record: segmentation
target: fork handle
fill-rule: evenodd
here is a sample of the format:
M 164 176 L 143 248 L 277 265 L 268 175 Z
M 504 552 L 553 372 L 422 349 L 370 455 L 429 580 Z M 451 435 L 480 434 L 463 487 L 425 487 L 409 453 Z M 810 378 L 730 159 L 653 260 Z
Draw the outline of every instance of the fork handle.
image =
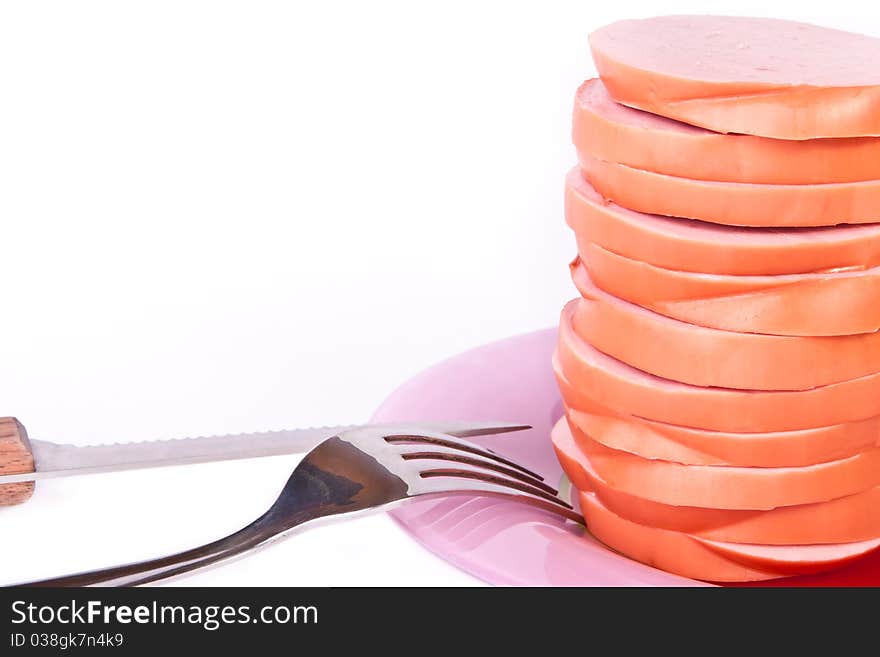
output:
M 1 417 L 0 422 L 0 474 L 18 474 L 31 472 L 35 470 L 34 460 L 26 430 L 22 424 L 14 417 Z M 27 481 L 0 485 L 0 506 L 16 505 L 27 501 L 32 495 L 34 488 L 34 481 Z
M 334 514 L 335 509 L 330 505 L 314 502 L 308 494 L 287 505 L 275 504 L 264 514 L 242 529 L 216 541 L 182 552 L 150 560 L 59 577 L 20 584 L 17 586 L 36 587 L 130 586 L 137 586 L 178 576 L 243 554 L 255 549 L 266 546 L 291 530 L 314 520 Z
M 252 550 L 272 537 L 272 533 L 254 532 L 249 526 L 220 540 L 176 554 L 155 559 L 65 576 L 19 584 L 28 587 L 72 587 L 95 586 L 137 586 L 177 576 L 190 571 L 202 568 Z

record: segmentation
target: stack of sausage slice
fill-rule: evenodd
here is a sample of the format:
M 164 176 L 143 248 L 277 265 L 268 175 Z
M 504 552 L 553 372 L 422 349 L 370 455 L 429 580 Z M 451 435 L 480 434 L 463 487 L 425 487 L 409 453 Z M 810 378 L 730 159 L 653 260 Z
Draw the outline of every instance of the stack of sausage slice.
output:
M 633 558 L 685 576 L 712 581 L 762 580 L 833 569 L 880 548 L 880 67 L 880 39 L 772 19 L 672 16 L 615 23 L 591 34 L 590 44 L 601 79 L 586 81 L 576 93 L 573 133 L 579 164 L 566 179 L 566 219 L 576 236 L 578 256 L 569 267 L 580 296 L 563 309 L 554 366 L 567 413 L 551 436 L 559 459 L 576 488 L 590 531 L 608 545 Z

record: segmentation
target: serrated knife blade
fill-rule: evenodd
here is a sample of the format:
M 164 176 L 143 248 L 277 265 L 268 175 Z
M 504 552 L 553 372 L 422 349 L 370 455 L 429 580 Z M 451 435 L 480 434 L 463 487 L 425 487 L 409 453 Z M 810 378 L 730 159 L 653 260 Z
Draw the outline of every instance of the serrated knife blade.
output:
M 367 425 L 341 425 L 151 441 L 79 446 L 38 440 L 29 441 L 35 464 L 35 472 L 0 475 L 0 485 L 62 477 L 139 469 L 305 453 L 324 440 L 349 430 L 365 427 Z M 524 425 L 499 422 L 448 422 L 444 423 L 405 423 L 368 426 L 383 427 L 397 431 L 429 430 L 462 437 L 501 433 L 528 428 Z

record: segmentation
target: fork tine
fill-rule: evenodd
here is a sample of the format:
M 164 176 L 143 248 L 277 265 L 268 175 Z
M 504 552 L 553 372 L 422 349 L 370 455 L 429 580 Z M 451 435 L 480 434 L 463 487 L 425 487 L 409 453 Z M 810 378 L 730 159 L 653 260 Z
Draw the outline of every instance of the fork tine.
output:
M 572 506 L 557 496 L 520 481 L 509 479 L 483 471 L 458 467 L 449 467 L 447 468 L 435 468 L 419 472 L 419 476 L 424 479 L 443 477 L 469 479 L 503 485 L 521 492 L 537 496 L 570 509 Z
M 496 495 L 504 497 L 513 497 L 565 517 L 584 525 L 584 518 L 574 510 L 572 506 L 556 496 L 552 496 L 525 484 L 498 476 L 489 475 L 483 472 L 454 468 L 428 470 L 419 474 L 424 485 L 420 487 L 418 492 L 422 494 L 440 493 L 447 494 L 469 494 L 478 493 Z
M 427 449 L 420 445 L 403 445 L 398 448 L 402 450 L 400 456 L 407 461 L 442 461 L 469 465 L 498 473 L 540 489 L 551 495 L 557 495 L 558 491 L 550 486 L 542 480 L 526 474 L 520 471 L 501 464 L 493 460 L 486 460 L 455 449 L 449 449 L 434 445 Z M 420 464 L 429 467 L 428 465 Z
M 545 480 L 542 476 L 514 462 L 507 459 L 488 449 L 466 440 L 460 439 L 452 440 L 441 435 L 429 435 L 425 432 L 421 434 L 394 434 L 385 436 L 385 441 L 392 444 L 401 443 L 411 443 L 441 446 L 466 452 L 492 460 L 511 468 L 540 481 Z

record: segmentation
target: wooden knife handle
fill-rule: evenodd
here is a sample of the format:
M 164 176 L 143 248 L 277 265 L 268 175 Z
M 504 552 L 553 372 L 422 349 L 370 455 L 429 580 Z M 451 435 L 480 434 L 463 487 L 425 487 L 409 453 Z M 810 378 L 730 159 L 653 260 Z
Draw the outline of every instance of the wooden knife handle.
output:
M 34 461 L 28 437 L 25 428 L 16 418 L 6 417 L 0 419 L 0 474 L 16 474 L 34 471 Z M 0 485 L 0 506 L 7 506 L 23 503 L 31 497 L 34 489 L 34 481 Z

